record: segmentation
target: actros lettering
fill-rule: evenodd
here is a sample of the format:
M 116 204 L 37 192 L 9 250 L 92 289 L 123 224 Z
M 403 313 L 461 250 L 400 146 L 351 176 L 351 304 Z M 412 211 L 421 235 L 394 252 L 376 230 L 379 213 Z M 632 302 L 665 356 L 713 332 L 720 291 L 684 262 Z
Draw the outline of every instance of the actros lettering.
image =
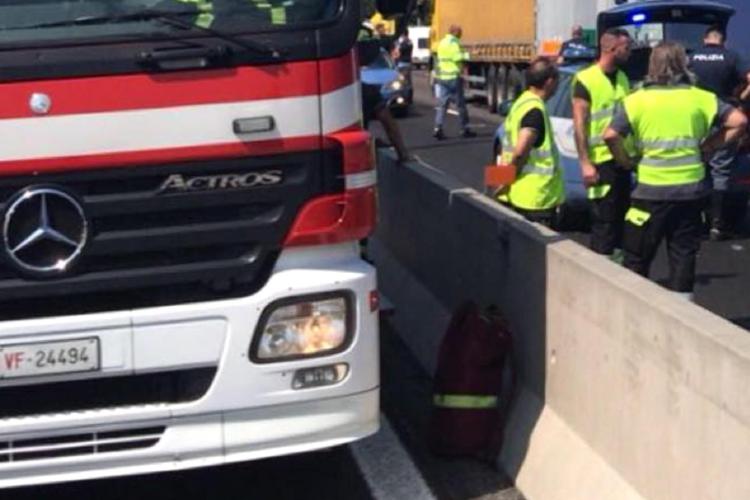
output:
M 186 177 L 181 174 L 172 174 L 163 182 L 158 191 L 159 193 L 170 192 L 208 191 L 213 190 L 250 188 L 254 187 L 275 185 L 283 182 L 283 174 L 281 170 L 272 170 L 264 172 L 252 172 L 241 174 L 227 174 L 212 176 L 206 176 Z

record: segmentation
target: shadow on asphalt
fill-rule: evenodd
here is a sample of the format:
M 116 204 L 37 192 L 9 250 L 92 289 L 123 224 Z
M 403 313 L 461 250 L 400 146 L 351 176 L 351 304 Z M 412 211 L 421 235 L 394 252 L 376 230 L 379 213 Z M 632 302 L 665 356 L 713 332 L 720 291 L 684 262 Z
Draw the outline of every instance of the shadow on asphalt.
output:
M 522 496 L 513 486 L 505 474 L 484 462 L 468 459 L 447 459 L 435 456 L 428 449 L 428 432 L 432 407 L 432 379 L 421 367 L 419 362 L 393 330 L 387 318 L 381 320 L 381 369 L 382 385 L 381 390 L 382 406 L 386 415 L 434 494 L 439 500 L 461 500 L 477 498 L 497 500 L 523 500 Z

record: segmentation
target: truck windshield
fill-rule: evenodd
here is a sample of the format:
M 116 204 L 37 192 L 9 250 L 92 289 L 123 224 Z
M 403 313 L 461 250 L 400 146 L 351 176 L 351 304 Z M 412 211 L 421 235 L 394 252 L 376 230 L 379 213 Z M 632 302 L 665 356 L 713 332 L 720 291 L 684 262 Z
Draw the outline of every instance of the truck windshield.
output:
M 702 23 L 645 23 L 641 24 L 624 26 L 622 27 L 629 32 L 633 40 L 633 48 L 652 48 L 662 41 L 667 40 L 680 43 L 686 47 L 688 51 L 701 46 L 705 30 L 709 26 Z
M 341 0 L 78 0 L 4 0 L 0 5 L 0 44 L 52 44 L 57 42 L 74 43 L 105 38 L 147 37 L 168 34 L 172 35 L 180 28 L 173 23 L 166 23 L 154 13 L 164 12 L 174 16 L 179 16 L 180 20 L 201 27 L 237 34 L 284 29 L 293 29 L 329 20 L 338 15 Z

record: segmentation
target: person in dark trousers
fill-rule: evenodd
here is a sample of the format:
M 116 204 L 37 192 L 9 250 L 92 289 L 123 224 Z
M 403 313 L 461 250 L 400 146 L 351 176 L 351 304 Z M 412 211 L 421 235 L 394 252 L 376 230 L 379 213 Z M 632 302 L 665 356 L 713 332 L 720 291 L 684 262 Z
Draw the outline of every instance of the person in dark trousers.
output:
M 695 75 L 699 87 L 714 93 L 725 102 L 732 102 L 734 90 L 740 85 L 750 83 L 750 73 L 741 61 L 737 53 L 725 47 L 726 35 L 720 27 L 714 26 L 706 30 L 701 48 L 695 50 L 690 58 L 690 68 Z M 726 220 L 726 208 L 727 194 L 731 187 L 731 173 L 736 164 L 737 152 L 737 145 L 730 145 L 716 151 L 708 161 L 713 187 L 710 203 L 710 239 L 715 240 L 725 239 L 728 235 Z
M 656 252 L 662 241 L 666 239 L 670 273 L 667 285 L 671 290 L 692 301 L 695 277 L 696 257 L 699 249 L 704 199 L 708 192 L 707 173 L 701 157 L 740 139 L 748 121 L 741 111 L 719 100 L 715 94 L 693 86 L 685 49 L 677 43 L 663 42 L 653 48 L 644 87 L 625 98 L 604 135 L 604 139 L 618 164 L 637 169 L 637 182 L 626 218 L 624 241 L 624 267 L 647 277 Z M 634 157 L 627 152 L 623 138 L 633 136 L 638 149 Z
M 601 137 L 611 122 L 615 107 L 631 91 L 628 77 L 619 68 L 626 63 L 630 55 L 631 38 L 627 32 L 621 29 L 610 29 L 600 37 L 600 56 L 596 63 L 576 74 L 572 95 L 572 103 L 576 145 L 583 179 L 591 205 L 592 221 L 590 247 L 593 251 L 619 261 L 621 257 L 624 217 L 629 205 L 632 174 L 617 163 Z

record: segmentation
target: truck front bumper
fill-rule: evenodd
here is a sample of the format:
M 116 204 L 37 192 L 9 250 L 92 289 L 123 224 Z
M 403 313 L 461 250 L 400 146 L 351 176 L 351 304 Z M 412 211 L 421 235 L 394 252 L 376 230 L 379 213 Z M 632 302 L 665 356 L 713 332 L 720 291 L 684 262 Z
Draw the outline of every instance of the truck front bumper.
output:
M 98 377 L 122 379 L 174 371 L 209 370 L 213 377 L 198 395 L 185 402 L 150 402 L 81 409 L 64 409 L 66 393 L 49 392 L 62 409 L 58 412 L 0 418 L 0 481 L 0 487 L 8 487 L 182 469 L 257 459 L 330 447 L 367 436 L 378 429 L 379 395 L 378 312 L 372 309 L 371 294 L 377 289 L 374 269 L 359 258 L 357 244 L 284 250 L 267 285 L 254 295 L 237 299 L 90 315 L 5 322 L 0 333 L 0 345 L 21 342 L 43 342 L 97 336 L 101 346 L 101 371 L 94 374 L 78 374 L 46 379 L 0 381 L 0 391 L 14 386 L 30 393 L 43 385 L 54 388 L 56 383 L 88 382 Z M 281 299 L 343 291 L 353 297 L 352 339 L 345 351 L 322 357 L 263 364 L 251 362 L 249 350 L 261 315 L 268 305 Z M 291 384 L 297 370 L 344 364 L 349 368 L 343 380 L 328 386 L 294 389 Z

